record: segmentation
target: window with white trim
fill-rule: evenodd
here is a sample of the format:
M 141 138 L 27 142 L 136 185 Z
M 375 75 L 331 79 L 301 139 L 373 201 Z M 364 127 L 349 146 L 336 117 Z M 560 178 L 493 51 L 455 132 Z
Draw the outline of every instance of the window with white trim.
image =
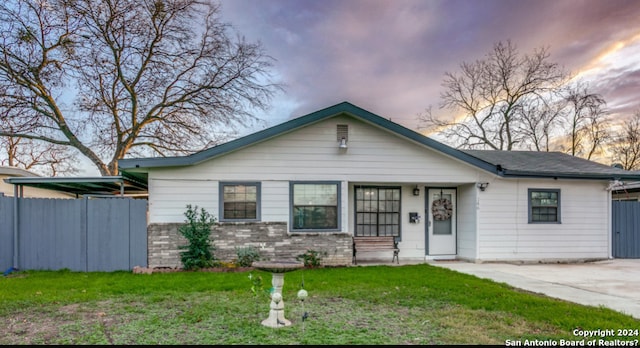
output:
M 528 189 L 529 223 L 561 223 L 560 189 Z

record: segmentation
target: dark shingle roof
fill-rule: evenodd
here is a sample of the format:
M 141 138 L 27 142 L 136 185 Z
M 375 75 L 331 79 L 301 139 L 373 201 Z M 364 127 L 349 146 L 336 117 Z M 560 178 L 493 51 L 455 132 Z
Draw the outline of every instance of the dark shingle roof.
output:
M 499 172 L 501 167 L 503 176 L 539 176 L 595 178 L 610 177 L 633 175 L 637 173 L 627 171 L 595 162 L 558 152 L 518 151 L 476 150 L 461 150 L 472 156 L 495 166 Z

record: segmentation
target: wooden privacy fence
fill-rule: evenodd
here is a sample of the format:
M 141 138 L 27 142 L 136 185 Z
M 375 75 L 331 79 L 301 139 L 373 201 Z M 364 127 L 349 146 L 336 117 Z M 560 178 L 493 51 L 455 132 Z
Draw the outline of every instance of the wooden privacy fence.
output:
M 73 271 L 105 271 L 130 270 L 135 266 L 147 267 L 147 235 L 146 228 L 147 201 L 129 198 L 69 199 L 22 198 L 0 197 L 0 272 L 12 267 L 22 270 L 50 270 L 69 269 Z
M 612 253 L 614 258 L 640 258 L 640 202 L 636 201 L 612 201 L 612 230 L 613 248 Z

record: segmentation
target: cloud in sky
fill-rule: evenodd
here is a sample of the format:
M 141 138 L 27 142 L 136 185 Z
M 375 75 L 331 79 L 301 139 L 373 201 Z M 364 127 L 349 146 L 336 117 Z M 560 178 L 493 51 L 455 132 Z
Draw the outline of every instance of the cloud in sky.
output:
M 624 114 L 640 107 L 640 1 L 632 0 L 408 0 L 222 0 L 222 19 L 231 23 L 248 40 L 262 42 L 267 54 L 276 59 L 274 73 L 285 85 L 286 90 L 273 101 L 273 108 L 263 117 L 270 126 L 343 101 L 348 101 L 414 130 L 417 125 L 416 116 L 430 106 L 438 107 L 440 101 L 441 83 L 447 71 L 456 72 L 460 64 L 482 58 L 499 41 L 511 40 L 522 53 L 530 53 L 534 48 L 548 47 L 553 61 L 589 81 L 594 90 L 605 97 L 611 110 Z

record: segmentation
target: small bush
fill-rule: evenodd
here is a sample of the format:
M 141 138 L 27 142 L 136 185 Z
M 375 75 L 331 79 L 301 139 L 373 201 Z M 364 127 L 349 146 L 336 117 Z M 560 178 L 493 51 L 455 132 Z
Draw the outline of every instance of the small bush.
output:
M 321 265 L 321 259 L 322 259 L 320 255 L 322 254 L 326 255 L 326 253 L 322 253 L 314 250 L 308 250 L 303 254 L 301 254 L 296 257 L 296 260 L 301 261 L 303 262 L 305 267 L 311 268 L 318 267 Z
M 203 208 L 201 208 L 198 215 L 198 206 L 187 205 L 187 211 L 184 213 L 187 219 L 187 223 L 179 228 L 179 232 L 188 240 L 189 244 L 179 248 L 187 250 L 180 253 L 184 269 L 191 270 L 214 266 L 216 261 L 213 253 L 215 249 L 210 240 L 211 228 L 217 220 Z
M 238 266 L 243 267 L 251 267 L 252 263 L 261 259 L 259 252 L 256 248 L 252 246 L 245 247 L 237 248 L 236 247 L 237 261 Z

